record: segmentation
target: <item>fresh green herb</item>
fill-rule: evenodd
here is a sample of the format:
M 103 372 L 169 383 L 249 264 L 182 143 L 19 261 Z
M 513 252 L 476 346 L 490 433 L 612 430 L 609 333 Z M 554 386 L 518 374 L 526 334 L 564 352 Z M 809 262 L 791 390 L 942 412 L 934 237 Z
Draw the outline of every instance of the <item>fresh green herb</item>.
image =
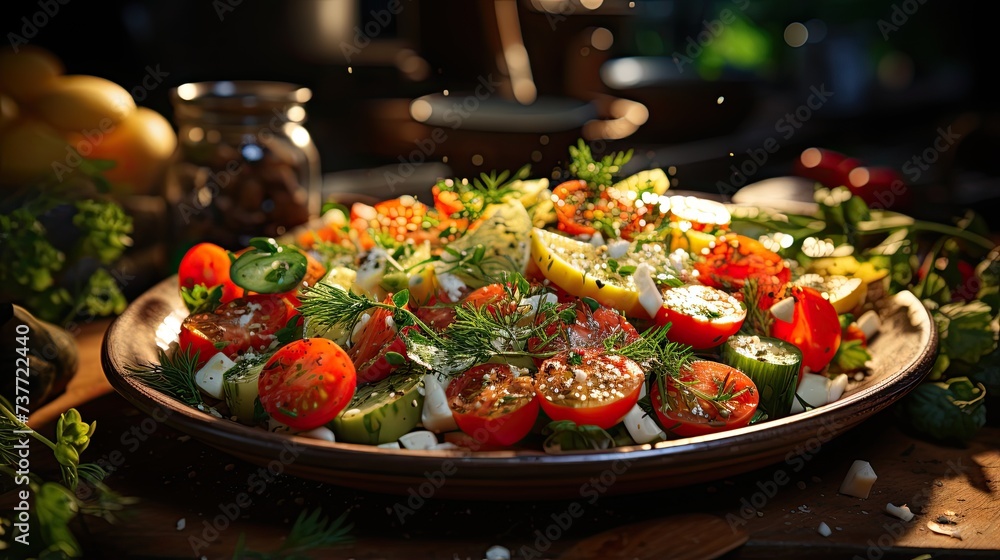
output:
M 525 165 L 512 174 L 510 171 L 483 173 L 478 177 L 471 180 L 465 179 L 451 179 L 441 180 L 435 185 L 440 192 L 454 193 L 458 209 L 448 217 L 470 220 L 470 223 L 479 219 L 490 205 L 501 203 L 520 195 L 518 191 L 514 186 L 516 182 L 527 178 L 530 173 L 530 165 Z
M 570 352 L 568 357 L 567 362 L 570 365 L 578 366 L 583 364 L 583 357 L 581 354 L 574 352 Z
M 282 328 L 275 332 L 275 339 L 280 347 L 294 341 L 302 339 L 304 329 L 302 315 L 296 314 L 288 320 Z
M 608 432 L 594 425 L 578 425 L 569 420 L 551 421 L 543 430 L 543 435 L 547 436 L 543 444 L 544 450 L 548 453 L 557 453 L 571 451 L 594 450 L 603 450 L 615 446 L 615 440 Z
M 210 290 L 202 284 L 197 284 L 193 288 L 181 287 L 181 296 L 190 314 L 205 313 L 214 312 L 221 304 L 221 300 L 223 291 L 221 285 L 215 286 Z
M 31 189 L 26 196 L 13 196 L 0 202 L 0 282 L 9 298 L 22 303 L 41 319 L 57 323 L 66 323 L 79 314 L 97 317 L 122 312 L 126 303 L 117 283 L 106 267 L 118 259 L 131 242 L 132 221 L 116 203 L 102 199 L 95 193 L 92 199 L 77 200 L 84 191 L 93 190 L 93 184 L 72 183 L 57 188 L 49 185 Z M 72 233 L 65 233 L 66 226 L 72 228 Z
M 998 330 L 990 306 L 980 300 L 966 303 L 960 302 L 946 304 L 932 311 L 939 332 L 940 342 L 940 352 L 952 359 L 959 359 L 973 364 L 997 349 Z
M 871 354 L 860 340 L 843 340 L 840 345 L 832 360 L 833 367 L 842 372 L 852 372 L 865 369 L 865 364 L 871 360 Z
M 313 550 L 354 542 L 350 532 L 353 528 L 353 524 L 346 523 L 348 512 L 345 512 L 335 519 L 331 520 L 322 514 L 321 508 L 311 512 L 303 511 L 296 520 L 288 536 L 278 548 L 270 552 L 261 552 L 246 550 L 246 535 L 241 532 L 232 560 L 308 560 L 314 556 L 310 554 Z
M 747 309 L 747 316 L 740 330 L 743 334 L 761 336 L 769 336 L 772 323 L 774 318 L 770 311 L 762 309 L 758 302 L 765 301 L 764 296 L 769 294 L 761 294 L 762 287 L 759 284 L 756 278 L 748 278 L 741 289 L 743 297 L 742 300 L 745 304 Z M 773 296 L 766 299 L 773 299 Z
M 579 139 L 577 146 L 569 146 L 570 161 L 569 170 L 574 176 L 588 183 L 592 190 L 611 186 L 615 175 L 620 173 L 621 169 L 631 158 L 633 154 L 632 148 L 625 152 L 615 152 L 607 155 L 599 160 L 595 160 L 590 147 L 583 139 Z
M 18 471 L 18 457 L 13 453 L 14 447 L 25 434 L 41 443 L 51 450 L 60 468 L 61 482 L 45 481 L 34 471 L 26 477 L 35 502 L 29 513 L 31 526 L 37 529 L 39 538 L 31 537 L 25 549 L 25 541 L 16 540 L 21 531 L 0 531 L 0 548 L 11 548 L 17 546 L 25 557 L 52 558 L 75 558 L 83 556 L 83 551 L 69 527 L 79 513 L 93 515 L 114 522 L 116 513 L 135 501 L 116 495 L 101 482 L 107 474 L 99 465 L 80 462 L 80 456 L 87 448 L 96 428 L 96 422 L 86 424 L 75 409 L 71 409 L 61 415 L 56 425 L 55 442 L 34 431 L 16 417 L 9 402 L 0 397 L 0 474 L 19 480 L 24 473 Z M 76 491 L 82 480 L 93 489 L 94 498 L 89 500 L 78 499 Z M 0 519 L 0 526 L 12 526 L 11 520 Z
M 128 366 L 129 375 L 134 376 L 147 386 L 172 397 L 190 406 L 198 406 L 204 403 L 202 396 L 195 384 L 194 377 L 199 368 L 198 361 L 199 353 L 188 348 L 179 349 L 172 355 L 161 349 L 158 356 L 158 363 L 149 363 Z

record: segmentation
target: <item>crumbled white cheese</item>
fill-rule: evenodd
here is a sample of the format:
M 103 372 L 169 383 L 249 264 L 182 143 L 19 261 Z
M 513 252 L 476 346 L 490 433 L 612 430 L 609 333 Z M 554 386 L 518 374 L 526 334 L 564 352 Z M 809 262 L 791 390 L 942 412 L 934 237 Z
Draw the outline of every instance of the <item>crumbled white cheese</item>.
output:
M 651 415 L 647 415 L 636 403 L 626 415 L 623 422 L 627 430 L 634 441 L 639 444 L 646 444 L 661 439 L 665 439 L 664 433 Z
M 867 461 L 857 460 L 851 466 L 840 487 L 839 493 L 864 499 L 868 498 L 872 488 L 877 479 L 877 476 L 871 466 Z
M 793 321 L 794 317 L 794 308 L 795 302 L 794 298 L 788 297 L 772 305 L 770 309 L 771 314 L 778 320 L 789 323 Z
M 861 331 L 863 332 L 867 340 L 871 340 L 880 331 L 881 321 L 877 313 L 873 310 L 869 310 L 860 316 L 856 322 Z
M 402 447 L 411 450 L 427 450 L 431 449 L 439 443 L 435 434 L 425 430 L 412 432 L 405 434 L 399 438 L 399 442 Z
M 457 430 L 458 427 L 447 401 L 444 387 L 435 373 L 425 374 L 423 383 L 425 394 L 424 404 L 421 413 L 421 422 L 427 430 L 438 433 Z
M 385 443 L 377 445 L 377 447 L 381 448 L 392 449 L 401 449 L 401 447 L 398 441 L 394 442 Z
M 363 328 L 368 322 L 371 318 L 371 315 L 368 313 L 364 313 L 357 322 L 354 327 L 351 334 L 350 339 L 352 345 L 357 342 L 357 338 L 359 334 Z
M 224 373 L 236 364 L 235 362 L 220 352 L 210 358 L 195 374 L 195 384 L 202 392 L 216 399 L 221 399 L 224 397 L 223 386 L 223 381 Z
M 792 403 L 791 413 L 799 413 L 805 410 L 803 402 L 810 408 L 818 407 L 827 403 L 829 394 L 828 387 L 831 381 L 826 376 L 808 373 L 804 373 L 800 382 L 796 390 L 796 397 Z
M 440 272 L 435 275 L 439 285 L 445 292 L 450 300 L 454 302 L 461 300 L 464 294 L 467 289 L 467 285 L 458 277 L 453 274 Z
M 630 246 L 629 242 L 625 240 L 616 240 L 609 243 L 608 244 L 607 254 L 610 258 L 619 259 L 627 253 Z
M 663 305 L 663 298 L 652 277 L 652 269 L 647 263 L 640 263 L 633 274 L 633 278 L 638 294 L 638 300 L 640 304 L 650 317 L 655 318 L 657 314 Z
M 590 237 L 589 242 L 593 247 L 600 247 L 606 245 L 606 243 L 601 233 L 600 232 L 596 232 Z
M 934 521 L 928 521 L 926 525 L 932 531 L 939 534 L 962 540 L 961 531 L 957 526 L 949 525 L 943 525 Z
M 830 527 L 824 522 L 820 522 L 819 526 L 818 526 L 817 530 L 819 534 L 825 537 L 829 537 L 832 533 Z
M 176 530 L 181 531 L 185 529 L 186 525 L 186 518 L 181 518 L 177 521 L 176 526 Z
M 914 515 L 907 505 L 896 506 L 891 503 L 887 503 L 886 508 L 886 512 L 906 522 L 911 521 L 914 517 Z
M 827 396 L 826 398 L 828 404 L 839 400 L 845 391 L 848 383 L 848 376 L 842 373 L 827 382 Z
M 299 433 L 298 435 L 309 438 L 331 442 L 335 442 L 335 435 L 331 430 L 324 426 L 321 426 L 308 431 Z

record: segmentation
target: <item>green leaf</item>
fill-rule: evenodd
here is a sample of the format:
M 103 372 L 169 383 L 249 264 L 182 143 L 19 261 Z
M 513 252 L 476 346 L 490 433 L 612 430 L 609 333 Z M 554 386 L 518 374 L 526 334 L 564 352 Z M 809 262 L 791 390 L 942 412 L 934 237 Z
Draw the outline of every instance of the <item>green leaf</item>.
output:
M 69 527 L 69 523 L 76 517 L 78 510 L 78 504 L 72 493 L 65 487 L 58 483 L 46 482 L 39 486 L 35 494 L 34 511 L 38 519 L 41 540 L 48 551 L 65 553 L 68 557 L 81 557 L 83 552 Z
M 988 305 L 979 300 L 966 303 L 960 302 L 945 304 L 933 312 L 940 338 L 940 350 L 953 360 L 961 360 L 972 363 L 978 362 L 981 357 L 990 353 L 997 348 L 997 326 L 992 319 L 992 311 Z
M 206 288 L 204 284 L 198 284 L 191 288 L 185 287 L 181 287 L 181 296 L 186 306 L 191 314 L 214 312 L 221 304 L 223 289 L 222 285 L 215 286 L 211 289 Z
M 249 240 L 248 245 L 262 252 L 272 254 L 279 252 L 280 247 L 276 241 L 272 238 L 262 237 L 256 237 Z
M 385 354 L 386 361 L 391 365 L 396 366 L 404 365 L 406 363 L 406 359 L 403 355 L 396 352 L 392 352 L 390 351 Z
M 832 361 L 836 368 L 843 372 L 851 372 L 861 370 L 865 368 L 865 364 L 871 359 L 870 353 L 860 340 L 847 340 L 842 341 Z
M 943 277 L 934 272 L 929 272 L 925 278 L 916 286 L 913 292 L 920 300 L 930 300 L 942 305 L 951 301 L 952 295 L 947 282 Z
M 902 402 L 897 411 L 917 431 L 938 440 L 953 442 L 968 442 L 986 422 L 985 387 L 980 383 L 974 383 L 964 376 L 939 383 L 924 383 L 912 391 Z
M 392 295 L 392 300 L 395 306 L 401 308 L 405 307 L 408 303 L 410 298 L 410 294 L 408 289 L 404 289 Z

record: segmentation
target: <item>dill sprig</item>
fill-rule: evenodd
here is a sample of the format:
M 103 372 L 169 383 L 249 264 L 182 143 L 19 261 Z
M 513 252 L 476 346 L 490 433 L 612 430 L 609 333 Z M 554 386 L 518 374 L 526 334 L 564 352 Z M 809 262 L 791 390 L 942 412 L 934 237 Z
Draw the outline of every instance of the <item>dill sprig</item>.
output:
M 576 177 L 587 182 L 592 189 L 605 188 L 611 186 L 614 178 L 631 158 L 633 154 L 633 149 L 623 152 L 614 152 L 605 156 L 599 160 L 594 159 L 591 149 L 583 139 L 579 139 L 577 146 L 569 146 L 570 161 L 569 170 Z
M 204 403 L 202 396 L 195 384 L 194 376 L 199 368 L 199 351 L 193 351 L 189 348 L 179 349 L 172 356 L 162 349 L 158 352 L 158 363 L 150 363 L 131 365 L 126 368 L 130 376 L 134 376 L 147 386 L 172 397 L 190 406 L 197 406 Z
M 694 359 L 693 349 L 689 345 L 668 341 L 667 336 L 671 324 L 654 327 L 644 332 L 638 339 L 626 343 L 625 333 L 621 332 L 615 333 L 604 340 L 605 349 L 609 353 L 622 355 L 631 359 L 640 365 L 646 373 L 649 393 L 655 384 L 661 394 L 662 410 L 667 411 L 671 410 L 665 381 L 668 377 L 678 379 L 681 373 Z M 651 405 L 643 403 L 647 413 L 652 411 Z
M 530 165 L 525 165 L 512 174 L 508 169 L 501 172 L 492 171 L 488 174 L 482 172 L 478 178 L 466 179 L 447 179 L 438 181 L 436 185 L 440 192 L 451 192 L 455 194 L 462 207 L 448 217 L 467 219 L 470 223 L 480 219 L 488 206 L 501 203 L 513 196 L 517 196 L 518 192 L 513 186 L 516 182 L 527 178 L 530 173 Z
M 741 290 L 743 298 L 743 303 L 747 310 L 747 315 L 740 332 L 748 335 L 765 336 L 769 336 L 771 326 L 773 322 L 773 316 L 769 310 L 763 310 L 759 304 L 762 298 L 761 290 L 762 288 L 756 278 L 747 278 Z
M 304 560 L 312 557 L 308 552 L 315 549 L 354 542 L 350 532 L 354 525 L 346 522 L 348 512 L 345 512 L 335 519 L 331 520 L 323 514 L 319 508 L 311 512 L 303 511 L 296 520 L 287 538 L 277 549 L 271 552 L 246 551 L 245 533 L 240 534 L 232 560 Z

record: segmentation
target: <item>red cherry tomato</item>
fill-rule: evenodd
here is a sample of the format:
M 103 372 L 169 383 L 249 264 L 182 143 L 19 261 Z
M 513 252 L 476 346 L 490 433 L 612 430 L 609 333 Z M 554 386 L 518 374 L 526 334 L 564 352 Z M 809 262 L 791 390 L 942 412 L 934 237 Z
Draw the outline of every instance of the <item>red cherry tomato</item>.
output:
M 604 340 L 620 332 L 623 336 L 622 345 L 635 341 L 639 336 L 637 330 L 622 314 L 603 306 L 592 311 L 589 305 L 575 297 L 570 303 L 559 304 L 560 311 L 571 309 L 575 310 L 576 316 L 575 322 L 569 324 L 553 323 L 546 328 L 546 335 L 550 337 L 559 333 L 560 329 L 565 329 L 565 336 L 556 336 L 543 346 L 541 339 L 534 337 L 528 340 L 527 346 L 529 351 L 533 353 L 558 352 L 572 349 L 603 348 Z M 540 368 L 545 359 L 535 358 L 536 366 Z
M 801 350 L 803 357 L 803 367 L 807 367 L 813 372 L 819 372 L 831 361 L 841 342 L 841 328 L 838 315 L 832 304 L 815 289 L 794 285 L 790 290 L 790 297 L 794 298 L 793 318 L 791 323 L 775 318 L 771 330 L 773 336 L 791 343 Z
M 348 351 L 357 373 L 357 379 L 360 384 L 372 383 L 386 378 L 395 367 L 386 358 L 387 352 L 394 352 L 406 357 L 406 345 L 392 319 L 392 311 L 380 308 L 374 311 L 369 319 L 361 328 L 354 343 Z
M 269 348 L 277 331 L 284 327 L 294 311 L 287 302 L 278 295 L 250 295 L 230 301 L 221 305 L 215 312 L 190 315 L 182 322 L 179 343 L 180 348 L 199 352 L 199 363 L 203 363 L 220 351 L 231 358 L 247 351 L 263 352 Z
M 654 319 L 660 325 L 672 324 L 666 336 L 672 341 L 689 345 L 696 349 L 707 349 L 721 344 L 740 329 L 746 317 L 746 310 L 735 297 L 719 289 L 700 285 L 686 285 L 663 291 L 664 302 Z
M 620 422 L 636 403 L 645 377 L 642 369 L 637 363 L 623 356 L 606 354 L 603 349 L 593 348 L 567 351 L 544 361 L 535 379 L 535 390 L 541 407 L 552 420 L 570 420 L 579 425 L 594 425 L 606 430 Z
M 791 273 L 779 255 L 767 249 L 757 240 L 737 234 L 728 234 L 718 238 L 703 260 L 695 263 L 694 267 L 699 272 L 698 281 L 704 285 L 731 290 L 740 290 L 747 278 L 769 278 L 783 285 L 789 281 Z
M 209 288 L 222 285 L 222 303 L 233 300 L 242 294 L 242 290 L 233 283 L 230 277 L 230 267 L 231 263 L 227 251 L 220 246 L 210 243 L 201 243 L 192 247 L 185 253 L 179 265 L 178 274 L 180 287 L 192 288 L 199 284 Z
M 689 437 L 709 434 L 746 426 L 752 418 L 758 406 L 759 396 L 752 380 L 740 371 L 724 364 L 707 361 L 695 361 L 682 371 L 678 378 L 666 377 L 664 381 L 669 405 L 667 412 L 663 410 L 663 400 L 658 383 L 654 383 L 650 396 L 652 404 L 662 427 L 669 433 L 682 437 Z
M 539 408 L 530 376 L 517 376 L 515 369 L 506 364 L 482 364 L 469 369 L 452 380 L 446 390 L 446 395 L 455 420 L 461 430 L 486 445 L 509 446 L 523 439 L 533 427 L 539 412 Z
M 259 377 L 258 386 L 261 404 L 266 412 L 276 420 L 296 430 L 308 430 L 322 426 L 335 418 L 350 402 L 353 397 L 357 383 L 354 366 L 342 348 L 330 340 L 321 338 L 311 338 L 292 342 L 278 350 L 266 363 Z

